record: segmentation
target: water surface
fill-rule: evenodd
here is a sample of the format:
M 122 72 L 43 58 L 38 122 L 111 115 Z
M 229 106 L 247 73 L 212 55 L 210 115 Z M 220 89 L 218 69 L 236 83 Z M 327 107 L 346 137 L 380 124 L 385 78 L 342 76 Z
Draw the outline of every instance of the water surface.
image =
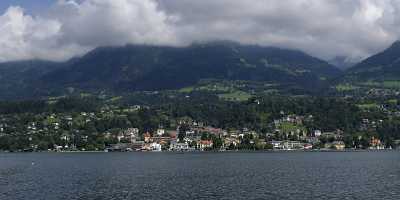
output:
M 391 152 L 308 152 L 254 153 L 187 153 L 183 154 L 171 153 L 41 153 L 19 154 L 0 154 L 0 200 L 81 199 L 87 200 L 112 199 L 233 199 L 298 199 L 400 199 L 400 152 Z

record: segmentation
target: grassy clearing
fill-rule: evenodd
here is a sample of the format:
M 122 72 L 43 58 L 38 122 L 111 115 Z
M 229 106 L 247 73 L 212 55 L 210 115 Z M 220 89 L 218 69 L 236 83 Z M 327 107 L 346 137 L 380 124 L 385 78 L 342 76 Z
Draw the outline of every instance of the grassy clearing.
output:
M 391 99 L 387 101 L 388 104 L 397 105 L 398 104 L 398 100 L 396 99 Z
M 284 122 L 280 124 L 279 129 L 281 129 L 284 133 L 288 133 L 290 132 L 299 130 L 304 131 L 306 130 L 306 128 L 302 126 L 299 126 L 289 122 Z
M 202 91 L 221 92 L 228 92 L 234 90 L 234 85 L 230 85 L 221 83 L 210 83 L 208 84 L 204 84 L 193 86 L 182 88 L 179 91 L 179 92 L 184 93 L 189 93 L 195 91 Z
M 351 91 L 359 89 L 359 87 L 349 84 L 340 84 L 336 86 L 336 90 L 340 92 L 349 91 Z
M 80 93 L 81 98 L 90 97 L 93 95 L 89 93 Z
M 357 85 L 361 85 L 362 86 L 374 88 L 378 87 L 378 88 L 395 89 L 400 89 L 400 81 L 398 80 L 389 80 L 381 82 L 376 81 L 372 81 L 362 82 L 357 83 Z
M 115 102 L 122 99 L 124 97 L 120 96 L 116 96 L 118 97 L 114 97 L 109 100 L 111 102 Z
M 378 105 L 375 103 L 370 103 L 366 104 L 358 104 L 357 106 L 361 109 L 374 109 L 378 108 Z
M 400 81 L 394 80 L 390 81 L 385 81 L 384 80 L 383 85 L 385 88 L 400 89 Z
M 193 87 L 184 87 L 186 88 L 181 88 L 179 91 L 179 92 L 184 93 L 189 93 L 193 92 L 195 88 Z
M 241 91 L 234 91 L 236 92 L 226 93 L 218 95 L 219 97 L 219 98 L 230 101 L 246 101 L 252 97 L 253 96 L 245 92 Z

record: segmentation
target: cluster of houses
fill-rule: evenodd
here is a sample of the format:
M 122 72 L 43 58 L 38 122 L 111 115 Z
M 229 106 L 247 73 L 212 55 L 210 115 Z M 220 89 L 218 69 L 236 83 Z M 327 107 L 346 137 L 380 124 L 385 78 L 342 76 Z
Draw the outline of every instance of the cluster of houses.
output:
M 111 151 L 195 151 L 218 150 L 229 150 L 236 149 L 244 142 L 245 138 L 251 138 L 247 142 L 255 146 L 261 146 L 276 150 L 309 150 L 316 149 L 343 150 L 347 147 L 343 141 L 344 132 L 340 130 L 329 132 L 323 132 L 319 130 L 315 130 L 309 133 L 301 128 L 296 128 L 296 125 L 300 125 L 304 119 L 303 117 L 295 116 L 293 117 L 287 117 L 279 121 L 274 122 L 276 127 L 280 127 L 281 123 L 293 123 L 294 130 L 288 130 L 276 129 L 274 133 L 260 134 L 245 128 L 241 130 L 226 130 L 205 126 L 200 126 L 196 123 L 183 133 L 183 137 L 178 137 L 180 130 L 167 130 L 160 128 L 152 133 L 146 132 L 140 136 L 140 130 L 136 128 L 130 128 L 117 135 L 119 143 L 111 146 L 108 150 Z M 385 148 L 384 144 L 377 138 L 372 138 L 370 142 L 370 149 L 380 150 Z M 216 136 L 214 138 L 219 138 L 222 143 L 219 147 L 215 146 L 214 141 L 210 139 L 205 139 L 201 137 L 205 133 Z M 290 134 L 299 140 L 293 140 L 288 138 Z M 121 140 L 127 142 L 122 144 Z M 276 138 L 285 138 L 280 140 Z
M 106 139 L 114 139 L 116 143 L 106 147 L 106 151 L 196 151 L 219 150 L 230 150 L 239 149 L 246 143 L 246 147 L 253 146 L 259 149 L 294 150 L 329 149 L 342 150 L 346 148 L 344 141 L 344 132 L 340 130 L 336 130 L 331 132 L 326 132 L 319 130 L 310 130 L 305 127 L 305 123 L 313 121 L 313 116 L 286 115 L 282 112 L 282 117 L 273 121 L 269 126 L 272 130 L 267 133 L 258 133 L 247 128 L 236 130 L 231 129 L 227 130 L 208 126 L 201 122 L 183 119 L 177 122 L 177 130 L 167 130 L 160 126 L 159 128 L 151 132 L 144 132 L 134 127 L 121 130 L 117 134 L 109 132 L 102 133 Z M 88 123 L 97 120 L 95 113 L 87 113 L 83 112 L 74 118 L 68 115 L 57 116 L 56 114 L 50 114 L 46 119 L 46 125 L 30 122 L 26 126 L 26 134 L 29 135 L 51 131 L 60 132 L 60 139 L 64 143 L 55 146 L 55 149 L 63 150 L 74 148 L 70 146 L 74 135 L 67 131 L 61 131 L 62 127 L 66 125 L 71 126 L 79 117 L 81 123 Z M 383 120 L 372 121 L 367 119 L 363 119 L 360 126 L 360 130 L 367 131 L 375 129 Z M 372 137 L 369 142 L 369 148 L 378 150 L 385 149 L 385 145 L 378 138 Z M 6 129 L 10 127 L 4 120 L 0 120 L 0 137 L 4 135 Z M 88 135 L 78 135 L 82 141 L 88 141 Z M 395 141 L 396 145 L 400 145 L 400 141 Z M 136 110 L 139 108 L 133 107 L 132 110 Z M 214 140 L 218 139 L 218 144 Z
M 129 128 L 120 132 L 117 136 L 118 143 L 110 146 L 107 150 L 110 151 L 196 151 L 194 150 L 203 151 L 213 148 L 213 142 L 211 139 L 207 139 L 201 138 L 201 133 L 206 133 L 204 132 L 220 135 L 221 129 L 217 129 L 210 127 L 202 127 L 204 128 L 195 127 L 194 129 L 188 130 L 184 132 L 184 137 L 179 139 L 178 136 L 179 130 L 166 130 L 162 128 L 157 129 L 154 133 L 146 132 L 140 136 L 138 128 Z M 106 133 L 108 138 L 113 136 L 110 133 Z

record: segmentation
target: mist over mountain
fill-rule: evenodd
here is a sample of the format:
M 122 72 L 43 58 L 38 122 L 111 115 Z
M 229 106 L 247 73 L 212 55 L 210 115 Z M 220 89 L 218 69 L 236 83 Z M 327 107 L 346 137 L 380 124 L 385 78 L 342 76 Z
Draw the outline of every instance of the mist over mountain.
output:
M 325 84 L 325 80 L 340 75 L 340 71 L 329 64 L 299 51 L 288 50 L 268 47 L 250 46 L 227 42 L 212 42 L 214 43 L 196 44 L 182 48 L 155 46 L 129 45 L 122 47 L 104 47 L 95 49 L 68 67 L 57 70 L 45 75 L 40 81 L 61 87 L 74 87 L 92 90 L 105 89 L 129 91 L 138 90 L 154 90 L 177 89 L 195 84 L 202 79 L 219 79 L 260 81 L 271 82 L 288 85 L 292 84 L 307 88 Z
M 352 67 L 358 63 L 359 62 L 352 59 L 348 58 L 344 56 L 337 56 L 332 59 L 328 60 L 328 64 L 329 63 L 340 69 L 344 71 Z
M 44 62 L 31 62 L 28 67 L 15 64 L 13 68 L 5 67 L 11 64 L 3 64 L 1 68 L 17 75 L 8 77 L 12 80 L 6 89 L 18 83 L 21 90 L 28 89 L 25 94 L 35 91 L 35 95 L 45 95 L 53 93 L 62 93 L 66 88 L 87 91 L 100 91 L 125 92 L 149 90 L 162 90 L 177 89 L 193 85 L 204 79 L 235 80 L 244 80 L 271 83 L 308 90 L 317 90 L 327 85 L 329 79 L 339 76 L 341 71 L 328 63 L 299 51 L 270 47 L 264 47 L 253 45 L 242 45 L 237 43 L 225 41 L 200 43 L 184 47 L 153 46 L 145 45 L 130 45 L 115 47 L 99 47 L 83 56 L 64 63 Z
M 383 51 L 364 60 L 358 64 L 348 70 L 346 77 L 347 80 L 364 81 L 385 81 L 400 80 L 400 41 L 397 41 L 390 46 L 390 47 Z

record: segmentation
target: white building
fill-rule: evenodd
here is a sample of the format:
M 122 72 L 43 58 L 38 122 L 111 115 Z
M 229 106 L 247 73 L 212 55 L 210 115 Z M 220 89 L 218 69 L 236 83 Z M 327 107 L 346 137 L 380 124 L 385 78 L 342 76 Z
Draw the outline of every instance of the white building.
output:
M 190 149 L 188 143 L 179 143 L 175 141 L 172 141 L 170 145 L 170 150 L 173 151 L 187 151 L 191 150 L 191 147 Z
M 284 147 L 283 146 L 283 142 L 281 141 L 271 141 L 270 143 L 273 147 L 273 149 L 283 149 Z
M 316 137 L 320 137 L 322 134 L 323 133 L 319 130 L 315 130 L 314 133 L 315 138 Z
M 150 146 L 151 151 L 157 152 L 161 152 L 162 150 L 161 144 L 156 143 L 152 143 Z
M 131 143 L 135 142 L 137 138 L 139 135 L 139 129 L 137 128 L 128 128 L 127 130 L 123 131 L 123 133 L 119 135 L 122 135 L 122 137 L 118 136 L 119 137 L 118 139 L 119 141 L 124 138 L 128 139 Z
M 160 136 L 164 135 L 165 134 L 165 130 L 163 129 L 157 129 L 157 135 Z
M 284 149 L 287 150 L 301 149 L 304 148 L 304 144 L 298 141 L 287 141 L 283 142 Z

